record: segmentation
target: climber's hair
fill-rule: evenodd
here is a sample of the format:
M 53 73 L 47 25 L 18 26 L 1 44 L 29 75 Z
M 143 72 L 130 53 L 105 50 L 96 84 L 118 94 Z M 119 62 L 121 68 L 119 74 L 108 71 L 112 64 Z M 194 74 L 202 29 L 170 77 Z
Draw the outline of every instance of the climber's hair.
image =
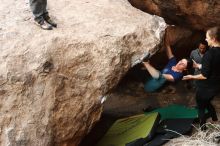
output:
M 213 27 L 207 30 L 207 33 L 211 38 L 215 38 L 219 43 L 220 41 L 220 27 Z
M 193 63 L 192 59 L 188 58 L 186 58 L 187 62 L 187 66 L 185 70 L 183 72 L 184 75 L 190 74 L 191 70 L 192 72 L 193 67 Z
M 186 59 L 187 61 L 187 68 L 185 69 L 190 70 L 193 68 L 193 63 L 192 59 L 188 58 Z

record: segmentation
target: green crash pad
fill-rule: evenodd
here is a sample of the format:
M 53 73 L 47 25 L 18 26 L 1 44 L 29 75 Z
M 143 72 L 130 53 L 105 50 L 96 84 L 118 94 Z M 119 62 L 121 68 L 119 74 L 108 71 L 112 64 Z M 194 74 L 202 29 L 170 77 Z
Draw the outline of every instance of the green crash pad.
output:
M 160 108 L 157 109 L 152 111 L 152 112 L 145 113 L 146 115 L 151 114 L 155 112 L 158 113 L 156 112 L 160 113 L 161 119 L 162 120 L 166 119 L 170 119 L 187 118 L 191 118 L 193 119 L 198 117 L 198 114 L 197 109 L 193 108 L 189 108 L 185 106 L 181 105 L 177 105 L 173 104 L 174 105 L 170 105 L 166 107 Z
M 98 142 L 97 146 L 124 146 L 128 143 L 140 138 L 146 138 L 151 132 L 154 127 L 154 125 L 159 118 L 159 114 L 157 113 L 152 113 L 147 115 L 143 114 L 139 115 L 130 117 L 117 120 L 107 132 L 102 139 Z

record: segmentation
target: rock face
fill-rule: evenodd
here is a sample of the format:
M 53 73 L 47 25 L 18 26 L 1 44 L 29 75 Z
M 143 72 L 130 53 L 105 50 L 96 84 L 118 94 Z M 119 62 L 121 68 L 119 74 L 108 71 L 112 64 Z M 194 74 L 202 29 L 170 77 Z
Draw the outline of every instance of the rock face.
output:
M 100 98 L 111 90 L 128 70 L 135 59 L 148 50 L 154 53 L 160 44 L 166 25 L 163 19 L 156 16 L 152 16 L 132 7 L 126 0 L 55 0 L 48 0 L 50 14 L 58 23 L 58 28 L 51 31 L 44 31 L 33 24 L 32 15 L 29 9 L 28 3 L 20 0 L 1 0 L 0 11 L 1 9 L 0 17 L 1 21 L 0 26 L 0 116 L 0 145 L 5 146 L 41 146 L 70 144 L 74 146 L 78 145 L 83 136 L 87 134 L 96 121 L 99 120 L 102 109 Z
M 164 0 L 129 0 L 133 6 L 134 6 L 144 11 L 149 13 L 158 15 L 164 18 L 166 21 L 168 23 L 190 28 L 193 29 L 205 30 L 210 27 L 217 26 L 215 25 L 220 25 L 220 16 L 219 18 L 220 10 L 220 1 L 218 0 L 168 0 L 170 1 Z
M 168 39 L 171 45 L 174 54 L 177 59 L 188 58 L 189 58 L 190 54 L 192 50 L 198 48 L 200 41 L 205 39 L 205 33 L 204 33 L 200 31 L 192 31 L 192 30 L 181 27 L 175 26 L 168 26 L 166 30 Z M 162 62 L 157 64 L 157 65 L 161 65 L 167 62 L 167 61 L 162 60 L 164 59 L 156 59 L 157 62 Z M 167 58 L 166 53 L 164 53 L 162 54 L 166 56 L 166 60 Z M 161 58 L 161 56 L 159 57 L 159 54 L 157 54 L 159 58 Z

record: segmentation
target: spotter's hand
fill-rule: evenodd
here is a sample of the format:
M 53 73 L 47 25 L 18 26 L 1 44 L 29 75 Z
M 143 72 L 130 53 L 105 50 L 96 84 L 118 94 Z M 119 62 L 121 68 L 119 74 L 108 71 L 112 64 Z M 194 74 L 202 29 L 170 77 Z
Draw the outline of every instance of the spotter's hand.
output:
M 184 78 L 181 80 L 189 80 L 193 79 L 193 75 L 187 75 L 182 77 Z

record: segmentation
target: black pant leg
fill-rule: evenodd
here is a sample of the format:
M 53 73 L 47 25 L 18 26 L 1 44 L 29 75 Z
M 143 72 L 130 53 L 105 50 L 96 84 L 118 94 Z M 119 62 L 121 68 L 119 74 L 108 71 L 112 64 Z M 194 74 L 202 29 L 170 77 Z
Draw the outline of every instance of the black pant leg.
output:
M 35 21 L 39 22 L 38 23 L 42 21 L 43 21 L 43 15 L 47 14 L 48 16 L 48 13 L 46 9 L 47 4 L 47 0 L 29 0 L 31 11 L 32 9 L 32 12 L 35 17 Z
M 207 105 L 208 114 L 210 115 L 213 121 L 218 121 L 218 120 L 215 108 L 214 107 L 211 102 L 212 98 L 211 98 Z
M 198 88 L 196 94 L 196 100 L 198 108 L 198 114 L 200 121 L 200 126 L 206 123 L 207 118 L 209 118 L 211 116 L 214 121 L 218 120 L 217 117 L 215 109 L 211 103 L 212 99 L 218 94 L 217 90 L 213 89 Z M 208 115 L 210 116 L 207 116 L 206 117 L 205 112 L 206 108 L 208 111 Z
M 202 95 L 203 93 L 203 91 L 198 89 L 196 93 L 196 99 L 198 110 L 198 115 L 200 123 L 200 127 L 201 126 L 206 123 L 206 115 L 205 114 L 206 104 L 205 100 Z

